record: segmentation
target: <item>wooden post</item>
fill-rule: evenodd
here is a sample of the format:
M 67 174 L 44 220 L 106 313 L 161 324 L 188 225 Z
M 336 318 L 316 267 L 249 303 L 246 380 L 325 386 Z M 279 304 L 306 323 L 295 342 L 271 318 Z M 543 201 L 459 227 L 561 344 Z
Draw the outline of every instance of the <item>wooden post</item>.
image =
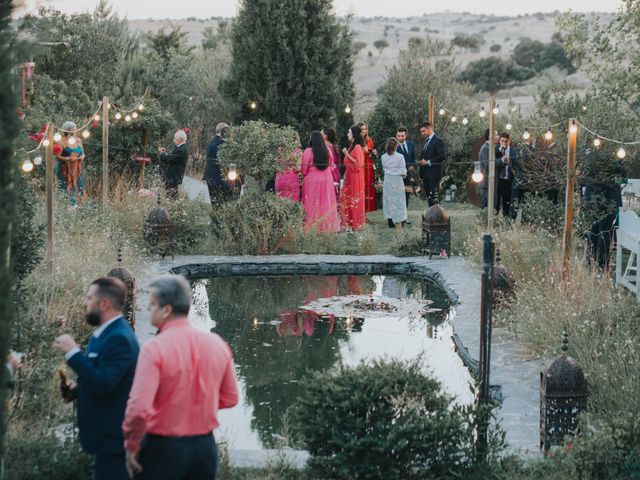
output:
M 47 222 L 46 229 L 47 233 L 46 238 L 46 271 L 48 279 L 52 280 L 53 270 L 53 200 L 54 180 L 53 176 L 54 170 L 54 156 L 53 152 L 54 142 L 54 127 L 52 122 L 49 122 L 47 129 L 47 136 L 48 144 L 45 151 L 45 164 L 46 170 L 45 174 L 46 190 L 46 214 Z
M 429 95 L 428 115 L 429 121 L 434 127 L 434 131 L 435 130 L 435 126 L 434 122 L 435 118 L 435 102 L 434 97 L 433 95 Z
M 103 206 L 107 205 L 109 193 L 109 97 L 103 97 L 102 110 L 102 141 L 103 145 L 102 180 L 102 202 Z
M 496 115 L 493 113 L 496 106 L 496 101 L 493 96 L 490 101 L 489 110 L 489 148 L 488 171 L 488 191 L 487 214 L 487 226 L 490 232 L 493 228 L 495 209 L 495 141 Z
M 577 128 L 576 118 L 571 118 L 568 124 L 568 143 L 567 166 L 567 174 L 565 200 L 565 214 L 562 256 L 563 254 L 563 262 L 562 275 L 563 281 L 567 282 L 569 271 L 571 246 L 572 242 L 574 209 L 574 195 L 576 172 L 576 160 Z

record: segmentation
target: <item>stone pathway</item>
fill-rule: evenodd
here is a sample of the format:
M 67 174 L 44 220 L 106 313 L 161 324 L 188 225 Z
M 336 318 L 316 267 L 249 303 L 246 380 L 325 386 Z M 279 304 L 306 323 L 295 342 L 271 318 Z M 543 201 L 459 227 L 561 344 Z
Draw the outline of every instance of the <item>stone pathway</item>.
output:
M 141 343 L 153 336 L 156 330 L 150 325 L 147 308 L 149 294 L 146 287 L 154 277 L 168 272 L 181 273 L 191 278 L 205 278 L 223 275 L 328 274 L 332 275 L 351 274 L 414 275 L 431 278 L 443 287 L 456 306 L 456 314 L 453 320 L 453 327 L 472 357 L 478 359 L 479 343 L 480 275 L 474 266 L 462 258 L 456 257 L 449 259 L 418 257 L 398 257 L 387 255 L 357 256 L 322 255 L 281 255 L 277 256 L 249 256 L 235 257 L 213 256 L 182 256 L 169 260 L 152 261 L 138 282 L 139 288 L 137 295 L 136 333 Z M 493 333 L 491 369 L 491 384 L 502 386 L 503 404 L 498 413 L 498 420 L 505 430 L 510 448 L 524 455 L 537 455 L 539 438 L 539 373 L 544 367 L 543 362 L 526 360 L 521 349 L 511 334 L 503 329 L 494 328 Z M 269 453 L 255 453 L 239 450 L 230 452 L 230 459 L 235 466 L 264 466 Z M 295 464 L 303 460 L 296 457 Z

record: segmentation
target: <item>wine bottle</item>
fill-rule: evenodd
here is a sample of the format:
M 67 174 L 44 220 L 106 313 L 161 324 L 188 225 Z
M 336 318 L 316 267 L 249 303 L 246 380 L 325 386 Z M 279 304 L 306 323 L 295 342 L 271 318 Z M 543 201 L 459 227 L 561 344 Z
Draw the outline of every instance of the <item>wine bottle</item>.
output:
M 63 370 L 61 369 L 57 372 L 59 373 L 60 381 L 59 385 L 62 397 L 65 403 L 68 403 L 74 400 L 74 395 L 68 383 L 67 378 Z

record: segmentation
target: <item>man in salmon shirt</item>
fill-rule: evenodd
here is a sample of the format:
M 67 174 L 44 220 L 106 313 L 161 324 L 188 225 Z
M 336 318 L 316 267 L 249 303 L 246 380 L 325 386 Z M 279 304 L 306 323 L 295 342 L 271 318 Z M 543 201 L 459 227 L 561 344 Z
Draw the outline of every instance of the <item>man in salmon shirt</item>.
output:
M 217 409 L 234 407 L 238 400 L 238 391 L 231 349 L 218 335 L 194 329 L 187 317 L 191 303 L 191 291 L 189 283 L 179 275 L 167 275 L 158 278 L 150 284 L 151 298 L 149 307 L 152 324 L 161 332 L 142 346 L 122 428 L 124 433 L 127 467 L 131 476 L 137 479 L 154 479 L 175 480 L 193 478 L 216 478 L 218 453 L 212 430 L 218 427 Z

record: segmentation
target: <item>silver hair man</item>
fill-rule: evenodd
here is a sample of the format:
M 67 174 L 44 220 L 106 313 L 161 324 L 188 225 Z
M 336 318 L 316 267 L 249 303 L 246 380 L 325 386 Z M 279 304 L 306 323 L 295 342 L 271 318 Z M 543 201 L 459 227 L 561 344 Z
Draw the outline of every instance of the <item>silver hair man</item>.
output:
M 191 288 L 187 280 L 182 275 L 163 275 L 153 281 L 150 285 L 152 292 L 160 306 L 171 305 L 174 315 L 182 314 L 183 315 L 188 315 L 191 304 Z

